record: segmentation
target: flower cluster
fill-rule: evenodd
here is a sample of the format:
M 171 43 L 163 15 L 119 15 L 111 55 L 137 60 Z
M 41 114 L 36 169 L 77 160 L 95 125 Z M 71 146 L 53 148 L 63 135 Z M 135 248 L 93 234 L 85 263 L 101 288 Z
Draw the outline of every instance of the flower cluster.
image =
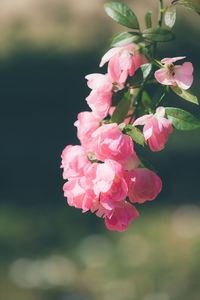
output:
M 124 88 L 129 77 L 133 77 L 137 69 L 147 61 L 144 55 L 140 53 L 135 44 L 129 44 L 123 47 L 114 47 L 103 56 L 100 66 L 108 61 L 108 69 L 106 74 L 91 74 L 85 77 L 88 81 L 88 87 L 92 90 L 86 100 L 91 110 L 79 113 L 75 125 L 77 128 L 77 135 L 80 141 L 81 145 L 70 145 L 65 148 L 62 153 L 62 158 L 63 178 L 68 181 L 64 184 L 64 194 L 67 199 L 69 205 L 82 209 L 83 212 L 89 211 L 104 219 L 107 228 L 111 230 L 122 231 L 126 230 L 130 222 L 140 216 L 134 204 L 141 204 L 155 199 L 162 189 L 162 183 L 160 177 L 150 169 L 143 167 L 139 158 L 134 149 L 134 142 L 131 137 L 123 131 L 125 124 L 127 120 L 119 124 L 112 122 L 110 115 L 115 109 L 112 105 L 112 98 L 115 93 Z M 165 107 L 158 107 L 155 113 L 144 115 L 134 120 L 129 117 L 129 126 L 143 126 L 143 135 L 146 143 L 152 151 L 159 151 L 163 149 L 173 129 L 170 121 L 165 116 Z M 158 72 L 167 72 L 161 69 L 155 73 L 155 78 L 160 77 Z
M 163 59 L 159 61 L 156 57 L 157 43 L 171 41 L 175 37 L 171 30 L 175 23 L 175 16 L 176 12 L 174 5 L 178 5 L 178 1 L 174 1 L 170 6 L 164 8 L 163 1 L 159 1 L 159 11 L 157 27 L 153 27 L 150 10 L 145 16 L 146 29 L 142 30 L 135 14 L 125 3 L 113 1 L 105 4 L 105 12 L 116 22 L 133 30 L 116 35 L 112 42 L 113 47 L 101 58 L 100 67 L 107 65 L 107 70 L 106 74 L 97 73 L 86 75 L 87 84 L 91 91 L 86 100 L 91 110 L 78 113 L 77 121 L 73 124 L 77 127 L 77 135 L 81 145 L 69 145 L 63 151 L 61 156 L 62 160 L 63 176 L 66 181 L 63 188 L 69 205 L 80 209 L 84 212 L 89 211 L 104 219 L 106 227 L 110 230 L 123 231 L 127 229 L 130 222 L 140 216 L 135 205 L 154 200 L 161 191 L 162 187 L 162 182 L 159 176 L 146 165 L 139 155 L 139 147 L 144 145 L 146 149 L 156 152 L 163 150 L 173 129 L 182 130 L 192 130 L 200 127 L 200 121 L 189 112 L 177 107 L 164 107 L 162 103 L 167 103 L 166 95 L 171 92 L 183 99 L 197 105 L 199 99 L 188 90 L 191 86 L 193 81 L 193 66 L 190 61 L 177 66 L 176 62 L 185 58 L 184 56 Z M 165 25 L 170 28 L 162 28 L 165 13 Z M 148 88 L 149 84 L 154 85 L 152 89 Z M 190 5 L 190 9 L 196 9 Z

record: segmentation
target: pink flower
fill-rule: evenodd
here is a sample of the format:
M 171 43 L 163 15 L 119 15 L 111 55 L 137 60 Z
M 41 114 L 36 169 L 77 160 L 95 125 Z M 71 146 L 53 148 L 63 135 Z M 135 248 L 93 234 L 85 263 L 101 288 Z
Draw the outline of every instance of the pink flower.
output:
M 130 204 L 126 202 L 123 202 L 120 207 L 115 208 L 110 215 L 105 217 L 105 222 L 106 226 L 109 230 L 113 230 L 121 232 L 127 230 L 129 223 L 133 220 L 139 217 L 139 214 L 135 207 Z
M 105 124 L 98 128 L 92 135 L 94 143 L 94 151 L 97 159 L 103 161 L 106 159 L 112 159 L 117 161 L 121 163 L 125 163 L 132 155 L 134 150 L 133 149 L 133 143 L 131 137 L 128 136 L 122 133 L 115 122 L 111 124 Z
M 172 133 L 173 129 L 172 125 L 170 121 L 164 117 L 165 115 L 165 108 L 163 107 L 158 107 L 156 110 L 156 114 L 152 115 L 154 114 L 145 115 L 135 120 L 136 121 L 132 124 L 135 126 L 140 125 L 144 125 L 143 132 L 145 140 L 146 141 L 148 141 L 149 146 L 152 151 L 159 151 L 163 149 L 167 141 L 170 134 Z
M 131 157 L 123 164 L 123 169 L 129 171 L 134 169 L 138 167 L 140 164 L 141 163 L 135 151 L 133 151 L 133 153 Z
M 89 106 L 93 112 L 95 116 L 99 117 L 100 119 L 104 119 L 108 114 L 109 110 L 111 106 L 112 98 L 112 93 L 110 92 L 106 92 L 98 90 L 93 90 L 86 99 L 87 102 Z
M 95 200 L 96 197 L 93 191 L 92 179 L 85 176 L 82 177 L 79 177 L 70 179 L 69 181 L 64 184 L 63 188 L 64 192 L 64 196 L 67 197 L 68 205 L 76 207 L 74 208 L 79 208 L 83 210 L 83 212 L 85 212 L 91 209 Z
M 108 74 L 92 73 L 94 74 L 90 74 L 85 77 L 88 81 L 87 83 L 89 88 L 93 90 L 100 90 L 106 92 L 111 92 L 112 90 L 112 80 Z
M 107 74 L 103 75 L 105 74 L 94 73 L 94 74 L 87 75 L 86 78 L 88 81 L 88 85 L 92 90 L 88 97 L 87 96 L 86 100 L 89 106 L 95 115 L 101 119 L 104 119 L 108 114 L 111 105 L 112 99 L 112 81 L 109 75 Z
M 157 174 L 150 170 L 145 168 L 139 168 L 134 170 L 127 173 L 127 177 L 126 178 L 128 186 L 128 196 L 131 201 L 135 203 L 143 203 L 146 201 L 150 200 L 154 200 L 160 192 L 162 188 L 162 182 L 160 178 Z
M 161 59 L 161 63 L 164 63 L 163 67 L 155 72 L 155 77 L 158 82 L 164 85 L 178 86 L 182 89 L 187 90 L 185 89 L 189 89 L 192 84 L 193 80 L 193 66 L 191 62 L 186 62 L 181 65 L 175 65 L 172 63 L 185 58 L 185 56 L 182 57 L 167 58 Z
M 123 176 L 123 171 L 122 167 L 118 162 L 111 160 L 107 159 L 103 164 L 98 164 L 96 171 L 96 176 L 94 180 L 93 179 L 94 187 L 94 191 L 97 196 L 99 196 L 99 199 L 100 203 L 105 209 L 110 210 L 119 205 L 119 203 L 123 201 L 126 197 L 128 192 L 128 188 L 125 180 Z
M 77 128 L 77 135 L 82 145 L 86 151 L 92 151 L 93 144 L 93 140 L 91 136 L 94 131 L 100 126 L 100 122 L 101 120 L 91 112 L 89 112 L 85 111 L 87 112 L 82 112 L 78 114 L 78 119 L 74 124 Z
M 81 146 L 77 145 L 76 146 L 68 145 L 63 151 L 61 156 L 62 160 L 61 166 L 63 169 L 63 178 L 66 179 L 73 177 L 81 176 L 85 173 L 84 172 L 90 165 L 91 164 L 87 157 L 87 156 L 84 150 Z
M 116 47 L 109 50 L 103 57 L 100 64 L 100 67 L 104 65 L 106 62 L 110 62 L 108 64 L 108 73 L 114 82 L 118 83 L 120 86 L 120 84 L 124 84 L 128 76 L 133 76 L 135 72 L 142 64 L 147 63 L 147 61 L 146 57 L 138 52 L 138 47 L 137 45 L 132 43 L 125 46 L 120 47 Z

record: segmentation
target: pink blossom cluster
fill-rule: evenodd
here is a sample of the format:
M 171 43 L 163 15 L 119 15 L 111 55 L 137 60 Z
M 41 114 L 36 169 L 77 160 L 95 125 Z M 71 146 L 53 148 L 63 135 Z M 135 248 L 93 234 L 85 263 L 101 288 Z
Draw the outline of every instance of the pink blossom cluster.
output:
M 84 212 L 90 211 L 105 220 L 106 227 L 110 230 L 122 231 L 126 230 L 130 222 L 138 217 L 139 213 L 134 205 L 154 200 L 160 192 L 162 188 L 162 183 L 160 177 L 153 171 L 142 167 L 139 159 L 134 149 L 134 143 L 131 137 L 127 135 L 123 132 L 123 124 L 112 123 L 107 119 L 112 105 L 112 94 L 125 87 L 128 76 L 133 76 L 137 69 L 143 64 L 147 62 L 145 56 L 141 54 L 135 44 L 130 44 L 125 46 L 112 48 L 104 55 L 99 66 L 102 66 L 108 62 L 107 74 L 91 74 L 85 77 L 88 81 L 88 87 L 92 90 L 86 100 L 92 111 L 80 112 L 75 124 L 80 145 L 70 145 L 65 148 L 62 153 L 62 158 L 63 178 L 68 181 L 64 184 L 64 194 L 67 199 L 69 205 L 80 209 Z M 147 144 L 152 151 L 159 151 L 163 149 L 172 130 L 172 126 L 169 120 L 165 116 L 165 111 L 164 107 L 159 107 L 154 114 L 145 115 L 135 120 L 133 126 L 143 126 L 143 132 L 144 138 Z

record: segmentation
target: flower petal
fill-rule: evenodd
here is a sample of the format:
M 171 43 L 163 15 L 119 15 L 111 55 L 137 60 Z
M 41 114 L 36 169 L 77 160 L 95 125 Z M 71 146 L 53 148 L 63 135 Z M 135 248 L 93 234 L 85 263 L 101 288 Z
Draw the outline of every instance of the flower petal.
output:
M 161 63 L 168 64 L 175 62 L 179 60 L 181 60 L 187 57 L 185 56 L 181 56 L 179 57 L 169 58 L 165 58 L 161 60 Z

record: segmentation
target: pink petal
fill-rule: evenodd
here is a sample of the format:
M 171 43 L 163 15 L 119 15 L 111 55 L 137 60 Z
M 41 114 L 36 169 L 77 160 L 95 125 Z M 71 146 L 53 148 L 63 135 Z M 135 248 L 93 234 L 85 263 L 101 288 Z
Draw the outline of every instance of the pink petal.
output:
M 179 60 L 181 60 L 187 57 L 185 56 L 181 56 L 179 57 L 169 58 L 165 58 L 161 60 L 161 63 L 168 64 L 175 62 Z
M 169 73 L 167 69 L 168 68 L 162 68 L 158 70 L 154 73 L 154 75 L 155 77 L 158 82 L 164 85 L 174 85 L 175 83 L 175 81 L 173 77 L 169 75 Z
M 119 63 L 119 59 L 118 55 L 116 55 L 110 59 L 108 66 L 108 72 L 109 76 L 113 79 L 111 80 L 116 83 L 119 82 L 119 79 L 121 75 L 121 71 Z
M 145 115 L 139 118 L 134 121 L 133 126 L 141 125 L 145 125 L 148 121 L 150 121 L 153 116 L 153 114 L 148 114 L 150 115 Z
M 143 132 L 145 140 L 147 140 L 152 136 L 153 132 L 153 128 L 151 125 L 149 128 L 146 126 L 144 126 L 144 128 Z
M 193 74 L 192 76 L 193 71 L 193 67 L 192 63 L 188 62 L 186 62 L 181 66 L 177 66 L 175 69 L 175 78 L 177 85 L 181 88 L 186 90 L 187 89 L 192 85 L 193 79 Z
M 114 47 L 116 48 L 111 48 L 110 50 L 106 52 L 104 56 L 102 58 L 100 63 L 100 67 L 101 67 L 112 58 L 115 54 L 119 53 L 119 52 L 121 49 L 121 47 Z
M 165 115 L 165 108 L 163 107 L 158 107 L 156 110 L 156 116 L 160 117 L 164 117 Z
M 135 53 L 133 57 L 134 67 L 135 71 L 142 65 L 148 63 L 148 62 L 147 58 L 143 55 L 139 53 Z

